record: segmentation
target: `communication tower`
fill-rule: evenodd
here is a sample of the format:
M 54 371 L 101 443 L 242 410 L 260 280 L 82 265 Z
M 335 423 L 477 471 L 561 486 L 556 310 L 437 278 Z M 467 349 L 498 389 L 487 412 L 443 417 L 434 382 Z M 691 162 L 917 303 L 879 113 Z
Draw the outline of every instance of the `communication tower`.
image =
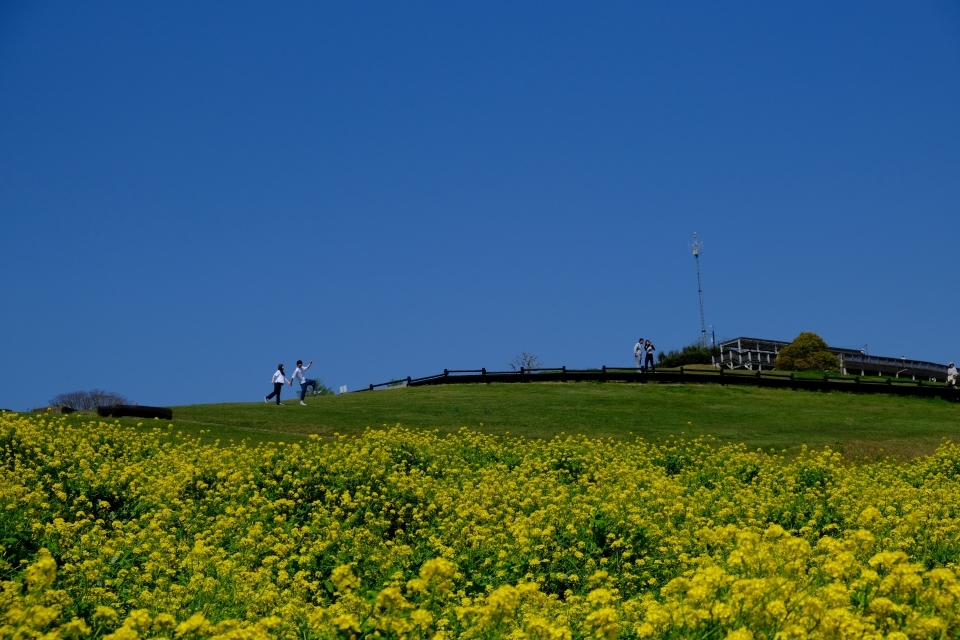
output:
M 701 348 L 707 349 L 707 338 L 703 303 L 703 299 L 700 272 L 699 263 L 699 257 L 703 247 L 703 243 L 698 240 L 697 233 L 694 231 L 694 241 L 692 246 L 693 254 L 696 260 L 699 298 L 700 305 L 701 325 Z

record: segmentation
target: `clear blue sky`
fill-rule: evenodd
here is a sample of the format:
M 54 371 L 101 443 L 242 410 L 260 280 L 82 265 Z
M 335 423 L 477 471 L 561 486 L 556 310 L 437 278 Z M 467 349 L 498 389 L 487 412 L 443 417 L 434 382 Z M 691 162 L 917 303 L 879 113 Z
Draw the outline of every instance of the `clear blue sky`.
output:
M 869 347 L 871 353 L 943 361 L 960 358 L 957 239 L 960 196 L 960 6 L 955 2 L 371 3 L 21 2 L 0 2 L 0 296 L 2 300 L 0 407 L 21 410 L 43 404 L 57 392 L 103 387 L 146 405 L 261 400 L 277 363 L 314 359 L 314 373 L 335 388 L 434 373 L 446 367 L 502 369 L 520 350 L 534 351 L 548 366 L 626 365 L 641 334 L 665 350 L 695 341 L 700 330 L 694 261 L 688 247 L 694 230 L 706 241 L 702 264 L 707 323 L 720 335 L 791 339 L 800 331 L 817 331 L 832 345 Z

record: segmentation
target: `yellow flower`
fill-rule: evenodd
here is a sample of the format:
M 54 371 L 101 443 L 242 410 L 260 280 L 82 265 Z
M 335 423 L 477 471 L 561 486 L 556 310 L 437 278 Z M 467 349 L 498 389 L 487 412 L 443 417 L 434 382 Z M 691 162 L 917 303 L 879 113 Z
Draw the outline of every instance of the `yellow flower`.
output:
M 103 605 L 100 605 L 95 608 L 93 615 L 93 619 L 95 622 L 99 622 L 106 625 L 111 625 L 116 624 L 118 617 L 118 613 L 111 607 Z
M 590 637 L 611 639 L 616 638 L 619 629 L 618 618 L 616 611 L 613 607 L 605 606 L 587 615 L 584 624 L 585 629 Z
M 30 565 L 26 572 L 26 580 L 31 589 L 42 589 L 53 584 L 56 578 L 57 572 L 57 565 L 47 549 L 41 549 L 39 553 L 40 557 L 37 561 Z
M 135 629 L 126 626 L 122 626 L 114 632 L 104 636 L 104 640 L 136 640 L 140 637 L 138 633 Z
M 795 458 L 779 452 L 758 453 L 704 438 L 622 442 L 563 435 L 546 441 L 487 435 L 465 429 L 453 435 L 396 427 L 328 439 L 315 437 L 292 443 L 209 443 L 169 429 L 2 413 L 0 417 L 0 512 L 23 545 L 0 559 L 0 637 L 74 639 L 90 634 L 115 640 L 164 636 L 182 639 L 256 640 L 305 634 L 314 637 L 385 636 L 458 640 L 474 637 L 568 640 L 576 637 L 606 638 L 629 632 L 641 637 L 765 637 L 775 630 L 779 640 L 819 640 L 830 637 L 900 638 L 949 636 L 960 599 L 960 582 L 951 559 L 960 555 L 960 445 L 944 442 L 934 456 L 902 464 L 890 460 L 848 466 L 835 451 L 803 449 Z M 42 549 L 21 562 L 10 559 L 46 543 L 56 556 Z
M 129 613 L 123 625 L 139 631 L 145 631 L 151 628 L 152 619 L 146 609 L 137 609 Z
M 332 573 L 330 579 L 338 591 L 343 592 L 348 592 L 360 586 L 360 581 L 357 577 L 353 575 L 352 568 L 348 565 L 342 565 L 335 568 Z
M 355 614 L 341 614 L 332 619 L 332 624 L 338 629 L 345 631 L 360 632 L 360 621 Z
M 416 627 L 422 630 L 426 630 L 430 626 L 433 621 L 433 615 L 428 611 L 419 607 L 410 614 L 410 618 Z
M 387 587 L 378 593 L 376 600 L 377 607 L 388 610 L 400 608 L 407 604 L 405 599 L 398 588 L 392 587 Z
M 186 620 L 178 625 L 175 630 L 175 637 L 180 638 L 194 634 L 201 635 L 210 627 L 209 623 L 203 614 L 199 613 L 195 613 Z
M 172 630 L 176 625 L 176 619 L 171 615 L 167 613 L 160 613 L 153 619 L 153 630 L 157 632 L 162 633 Z

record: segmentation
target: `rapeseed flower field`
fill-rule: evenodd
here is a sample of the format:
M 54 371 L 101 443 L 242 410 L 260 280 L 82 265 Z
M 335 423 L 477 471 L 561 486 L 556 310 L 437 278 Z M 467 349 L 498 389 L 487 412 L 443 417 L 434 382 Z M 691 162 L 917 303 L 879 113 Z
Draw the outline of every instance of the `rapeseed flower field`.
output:
M 788 458 L 704 439 L 623 442 L 562 436 L 543 441 L 491 436 L 467 430 L 450 436 L 399 427 L 295 444 L 223 445 L 181 435 L 165 422 L 137 429 L 95 420 L 80 426 L 55 417 L 0 414 L 0 484 L 0 638 L 362 638 L 859 638 L 955 638 L 959 636 L 960 446 L 945 442 L 932 457 L 910 462 L 845 463 L 835 451 L 810 451 Z

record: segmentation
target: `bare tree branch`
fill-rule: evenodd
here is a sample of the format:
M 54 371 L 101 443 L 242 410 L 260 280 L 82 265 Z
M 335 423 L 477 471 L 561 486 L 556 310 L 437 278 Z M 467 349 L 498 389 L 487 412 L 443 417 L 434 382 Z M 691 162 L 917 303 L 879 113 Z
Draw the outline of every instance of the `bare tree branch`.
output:
M 524 351 L 513 359 L 509 364 L 509 365 L 513 371 L 518 371 L 522 368 L 525 370 L 541 368 L 542 364 L 538 357 L 534 354 Z
M 90 410 L 105 406 L 110 406 L 128 404 L 128 400 L 122 395 L 100 389 L 95 389 L 90 391 L 78 391 L 59 394 L 50 399 L 49 404 L 52 406 L 63 406 L 78 410 Z

